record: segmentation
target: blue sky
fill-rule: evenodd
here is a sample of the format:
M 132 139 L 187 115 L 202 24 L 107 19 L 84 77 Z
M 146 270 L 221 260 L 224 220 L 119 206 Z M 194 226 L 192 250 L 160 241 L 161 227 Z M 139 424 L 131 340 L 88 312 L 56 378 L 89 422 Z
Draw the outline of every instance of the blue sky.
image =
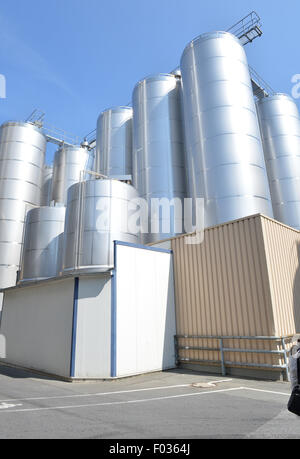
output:
M 110 106 L 125 105 L 130 102 L 133 88 L 137 81 L 147 75 L 159 72 L 167 72 L 176 67 L 186 44 L 197 35 L 214 30 L 225 30 L 252 10 L 256 10 L 261 17 L 264 35 L 246 47 L 249 62 L 276 91 L 291 93 L 292 87 L 291 79 L 294 74 L 300 74 L 299 38 L 300 4 L 298 0 L 180 0 L 0 0 L 0 74 L 5 75 L 7 87 L 7 99 L 0 99 L 0 123 L 9 120 L 24 120 L 36 107 L 46 112 L 46 123 L 65 130 L 81 138 L 95 127 L 99 113 Z M 54 148 L 48 148 L 47 161 L 51 161 Z

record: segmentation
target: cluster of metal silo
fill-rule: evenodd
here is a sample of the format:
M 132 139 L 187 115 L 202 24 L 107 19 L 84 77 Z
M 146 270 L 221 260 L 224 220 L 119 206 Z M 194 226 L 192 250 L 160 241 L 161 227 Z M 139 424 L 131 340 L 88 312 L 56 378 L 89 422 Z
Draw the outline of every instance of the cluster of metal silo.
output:
M 18 270 L 21 283 L 70 273 L 106 270 L 113 266 L 113 240 L 119 240 L 134 243 L 152 243 L 188 231 L 184 217 L 186 198 L 203 198 L 206 227 L 261 213 L 300 230 L 300 200 L 298 191 L 300 180 L 300 119 L 297 107 L 291 98 L 282 94 L 266 97 L 255 103 L 246 55 L 243 47 L 236 37 L 226 32 L 214 32 L 199 36 L 188 44 L 182 54 L 180 66 L 169 74 L 163 73 L 147 77 L 137 83 L 133 90 L 132 106 L 120 106 L 104 110 L 97 120 L 96 158 L 88 144 L 74 145 L 62 143 L 55 154 L 53 166 L 45 165 L 46 138 L 41 129 L 31 123 L 6 122 L 0 129 L 0 289 L 15 285 Z M 141 227 L 141 200 L 146 204 L 146 227 Z M 164 209 L 164 200 L 169 203 Z

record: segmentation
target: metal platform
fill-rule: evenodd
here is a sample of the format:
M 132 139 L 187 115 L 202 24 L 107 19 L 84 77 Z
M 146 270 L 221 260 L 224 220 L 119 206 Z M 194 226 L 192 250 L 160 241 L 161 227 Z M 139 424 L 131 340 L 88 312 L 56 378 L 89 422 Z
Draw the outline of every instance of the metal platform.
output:
M 261 29 L 261 20 L 258 14 L 254 10 L 252 12 L 239 21 L 228 29 L 227 31 L 238 37 L 242 45 L 244 46 L 249 43 L 253 42 L 256 38 L 261 37 L 263 33 Z

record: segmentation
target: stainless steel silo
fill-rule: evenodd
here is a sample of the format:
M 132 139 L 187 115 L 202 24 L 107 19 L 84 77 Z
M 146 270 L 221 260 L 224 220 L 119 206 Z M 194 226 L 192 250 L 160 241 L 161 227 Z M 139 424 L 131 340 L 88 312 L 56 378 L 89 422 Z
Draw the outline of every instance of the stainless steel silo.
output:
M 53 166 L 49 165 L 45 165 L 43 171 L 42 189 L 41 196 L 41 206 L 49 206 L 52 199 L 52 193 L 53 173 Z
M 35 281 L 55 277 L 59 275 L 61 268 L 61 260 L 63 236 L 65 220 L 65 207 L 38 207 L 29 211 L 27 215 L 24 242 L 20 280 L 22 282 Z
M 23 232 L 27 210 L 40 205 L 42 179 L 46 147 L 46 138 L 38 127 L 28 123 L 16 122 L 9 122 L 2 125 L 0 129 L 0 288 L 7 288 L 16 284 L 16 276 L 20 266 L 20 259 L 23 241 Z
M 269 179 L 274 215 L 275 218 L 283 223 L 300 230 L 300 121 L 299 112 L 296 104 L 288 95 L 282 94 L 278 94 L 262 99 L 257 102 L 257 109 L 259 118 L 265 156 L 266 165 Z
M 225 32 L 214 32 L 199 36 L 185 47 L 181 60 L 181 65 L 185 127 L 185 135 L 187 147 L 187 171 L 190 196 L 194 198 L 204 198 L 205 208 L 205 223 L 206 227 L 241 218 L 252 214 L 261 213 L 273 217 L 269 188 L 251 82 L 245 51 L 237 37 Z
M 134 201 L 138 196 L 137 192 L 131 185 L 115 180 L 87 180 L 74 185 L 69 189 L 65 226 L 63 260 L 63 273 L 82 271 L 90 272 L 97 271 L 105 271 L 114 266 L 113 240 L 135 243 L 139 243 L 139 234 L 130 231 L 130 219 L 138 207 Z
M 74 184 L 85 178 L 85 176 L 81 174 L 85 170 L 92 170 L 94 161 L 92 152 L 87 148 L 80 146 L 62 146 L 56 151 L 54 159 L 52 194 L 52 200 L 56 203 L 61 203 L 66 205 L 68 189 Z
M 149 243 L 173 236 L 184 231 L 182 218 L 177 211 L 171 212 L 170 227 L 166 221 L 167 217 L 162 212 L 150 213 L 152 200 L 166 198 L 170 200 L 177 198 L 183 206 L 183 200 L 186 196 L 186 183 L 184 155 L 184 138 L 181 103 L 181 82 L 180 77 L 172 74 L 158 74 L 144 79 L 135 86 L 133 93 L 133 184 L 137 189 L 141 198 L 146 200 L 149 207 L 149 233 L 143 235 L 143 243 Z M 150 225 L 157 218 L 159 227 L 154 233 Z
M 132 108 L 127 106 L 122 107 L 116 107 L 106 110 L 100 114 L 97 123 L 96 156 L 96 164 L 95 171 L 108 177 L 115 177 L 132 175 Z

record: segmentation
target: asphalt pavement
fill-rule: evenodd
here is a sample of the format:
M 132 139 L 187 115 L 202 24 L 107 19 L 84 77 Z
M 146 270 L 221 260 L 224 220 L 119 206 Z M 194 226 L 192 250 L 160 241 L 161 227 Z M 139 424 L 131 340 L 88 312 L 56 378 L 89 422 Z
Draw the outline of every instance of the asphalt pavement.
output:
M 205 375 L 189 371 L 177 370 L 155 373 L 111 381 L 85 382 L 70 383 L 48 378 L 10 367 L 0 366 L 0 439 L 62 439 L 88 438 L 105 439 L 166 439 L 227 438 L 236 439 L 277 438 L 300 438 L 300 419 L 287 411 L 286 407 L 290 393 L 290 384 L 286 382 L 262 381 Z

